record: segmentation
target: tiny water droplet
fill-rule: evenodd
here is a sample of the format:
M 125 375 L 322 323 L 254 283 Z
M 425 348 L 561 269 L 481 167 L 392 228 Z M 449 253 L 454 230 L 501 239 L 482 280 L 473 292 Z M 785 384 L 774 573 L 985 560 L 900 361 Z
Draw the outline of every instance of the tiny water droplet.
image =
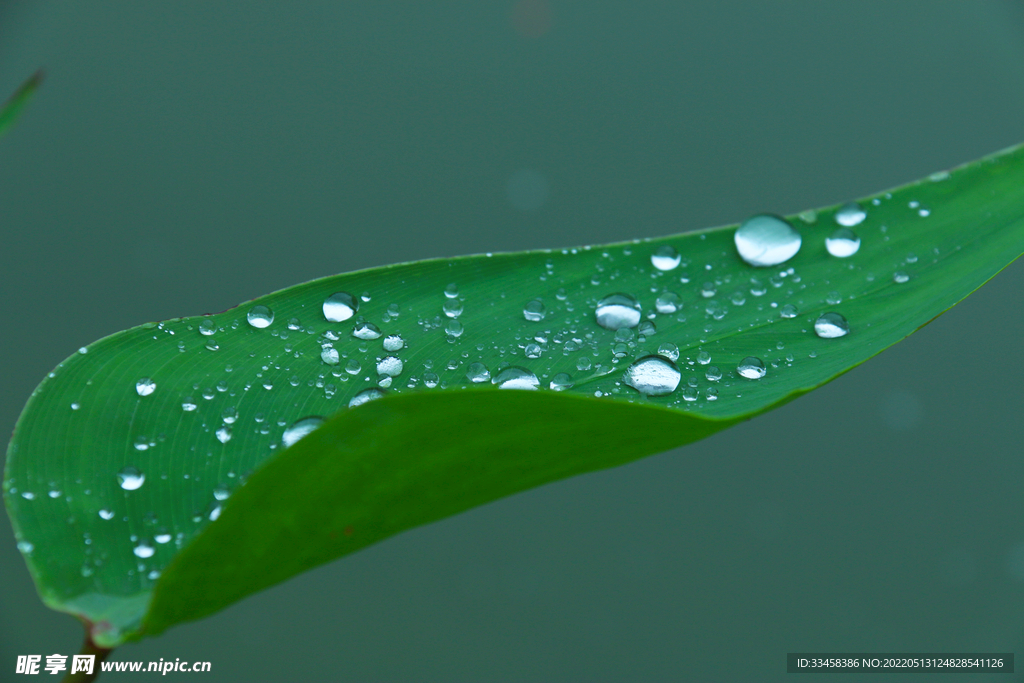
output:
M 156 384 L 151 378 L 143 378 L 136 381 L 135 388 L 139 396 L 147 396 L 152 394 L 156 388 Z
M 387 306 L 387 314 L 390 318 L 394 319 L 400 316 L 400 310 L 399 304 L 393 303 Z
M 859 204 L 855 202 L 851 202 L 842 206 L 836 213 L 834 217 L 836 223 L 847 228 L 857 226 L 866 219 L 867 214 Z
M 153 547 L 148 545 L 144 543 L 141 543 L 133 549 L 133 553 L 138 557 L 144 559 L 150 558 L 154 555 L 155 551 Z
M 622 293 L 616 293 L 605 297 L 598 302 L 596 309 L 596 321 L 601 327 L 611 330 L 616 330 L 635 327 L 639 324 L 641 316 L 641 308 L 639 302 L 632 296 Z
M 717 382 L 722 378 L 722 373 L 718 367 L 713 365 L 707 367 L 705 374 L 706 378 L 710 381 Z
M 358 309 L 358 302 L 351 294 L 344 292 L 338 292 L 333 294 L 324 301 L 323 306 L 323 314 L 326 320 L 333 322 L 341 322 L 350 318 L 355 314 Z
M 692 402 L 697 400 L 698 394 L 696 389 L 692 387 L 684 387 L 682 394 L 684 401 L 688 402 Z
M 467 367 L 466 379 L 473 383 L 482 383 L 490 379 L 490 373 L 486 366 L 482 363 L 474 362 Z
M 72 402 L 70 406 L 72 410 L 79 410 L 80 406 L 80 404 L 76 402 Z
M 524 352 L 527 358 L 534 359 L 540 358 L 542 354 L 542 350 L 540 346 L 535 343 L 531 343 L 526 346 Z
M 353 408 L 364 404 L 370 401 L 383 397 L 385 394 L 383 390 L 376 388 L 368 388 L 355 395 L 350 401 L 348 405 L 349 408 Z
M 738 253 L 743 260 L 752 266 L 772 266 L 780 264 L 790 259 L 799 251 L 801 244 L 801 235 L 786 221 L 780 217 L 768 214 L 760 214 L 747 219 L 735 232 L 734 239 Z
M 374 340 L 379 338 L 383 335 L 381 331 L 375 324 L 365 321 L 361 321 L 355 325 L 352 332 L 352 336 L 364 340 Z
M 159 533 L 154 536 L 155 542 L 162 545 L 171 542 L 172 538 L 171 534 L 167 533 Z
M 650 355 L 639 359 L 630 365 L 625 374 L 624 382 L 642 394 L 650 396 L 661 396 L 670 394 L 677 388 L 681 378 L 681 373 L 672 361 L 665 357 L 658 355 Z
M 198 326 L 199 332 L 204 336 L 212 336 L 217 330 L 216 323 L 208 318 L 201 321 Z
M 454 283 L 451 283 L 445 288 L 444 293 L 446 298 L 452 299 L 457 298 L 459 294 L 458 286 Z
M 230 492 L 226 486 L 221 485 L 214 489 L 213 494 L 214 498 L 218 501 L 224 501 L 230 496 Z
M 839 305 L 842 301 L 842 297 L 837 291 L 831 291 L 827 293 L 826 299 L 826 303 L 833 305 Z
M 893 276 L 893 281 L 900 284 L 908 282 L 910 278 L 906 272 L 902 271 L 896 271 Z
M 838 313 L 832 312 L 828 312 L 823 314 L 815 321 L 814 328 L 815 333 L 818 337 L 828 339 L 842 337 L 849 333 L 849 327 L 845 318 Z
M 531 371 L 520 367 L 512 366 L 500 371 L 496 376 L 492 378 L 491 382 L 502 389 L 517 389 L 534 390 L 539 387 L 539 379 Z
M 576 366 L 577 370 L 582 371 L 588 371 L 592 366 L 592 362 L 590 358 L 585 356 L 581 356 L 581 357 L 577 359 Z
M 104 520 L 111 520 L 115 515 L 114 511 L 107 509 L 100 509 L 98 512 L 99 517 Z
M 357 375 L 361 370 L 361 366 L 359 362 L 354 359 L 350 359 L 347 363 L 345 369 L 346 372 L 351 375 Z
M 247 314 L 247 321 L 253 328 L 262 329 L 268 327 L 274 321 L 274 312 L 269 308 L 262 305 L 256 305 Z
M 649 337 L 657 333 L 656 325 L 650 320 L 645 321 L 641 322 L 637 329 L 638 335 Z
M 848 228 L 843 227 L 835 230 L 825 241 L 827 251 L 833 256 L 840 258 L 846 258 L 857 253 L 860 247 L 860 239 L 855 232 Z
M 226 426 L 222 426 L 216 430 L 215 434 L 217 439 L 222 443 L 226 443 L 230 441 L 232 437 L 232 430 Z
M 711 357 L 709 353 L 705 351 L 700 351 L 697 356 L 696 359 L 699 364 L 704 365 L 710 363 Z
M 439 381 L 438 376 L 434 373 L 430 372 L 426 372 L 423 376 L 423 380 L 424 384 L 427 388 L 432 388 L 436 387 Z
M 737 373 L 742 377 L 749 379 L 759 379 L 765 376 L 766 372 L 766 368 L 762 360 L 756 357 L 749 356 L 742 360 L 737 367 Z
M 706 400 L 710 402 L 718 400 L 719 393 L 717 388 L 713 387 L 708 387 L 705 391 Z
M 116 476 L 118 482 L 121 488 L 129 491 L 136 490 L 142 486 L 145 480 L 145 475 L 135 467 L 128 466 L 119 471 Z
M 450 318 L 456 318 L 463 313 L 463 304 L 459 301 L 455 299 L 450 299 L 445 301 L 442 307 L 445 315 Z
M 224 423 L 229 425 L 235 423 L 238 417 L 238 411 L 234 406 L 226 407 L 222 414 L 222 419 Z
M 198 407 L 196 403 L 192 397 L 187 397 L 182 400 L 182 409 L 187 412 L 195 411 Z
M 88 348 L 83 346 L 78 349 L 78 353 L 83 354 L 89 353 L 88 352 Z
M 792 304 L 786 304 L 783 305 L 780 309 L 780 317 L 785 319 L 789 319 L 794 318 L 798 315 L 798 311 L 796 307 Z
M 24 499 L 29 500 L 34 500 L 35 498 L 35 494 L 31 492 L 26 491 L 21 494 Z
M 652 265 L 660 271 L 670 271 L 680 265 L 681 258 L 678 252 L 672 246 L 665 245 L 658 248 L 652 253 L 651 258 Z
M 291 318 L 288 322 L 287 326 L 289 330 L 296 331 L 301 330 L 301 323 L 299 319 L 295 318 Z
M 149 440 L 144 436 L 138 436 L 134 441 L 134 448 L 139 451 L 146 451 L 149 447 Z
M 282 436 L 282 442 L 285 447 L 292 445 L 311 432 L 324 422 L 324 418 L 320 416 L 309 416 L 300 419 L 291 424 L 284 432 Z
M 17 546 L 18 550 L 24 554 L 31 554 L 34 549 L 34 545 L 27 541 L 18 541 Z
M 400 335 L 394 334 L 396 335 L 390 335 L 385 338 L 383 342 L 383 347 L 386 351 L 395 352 L 405 348 L 405 341 Z

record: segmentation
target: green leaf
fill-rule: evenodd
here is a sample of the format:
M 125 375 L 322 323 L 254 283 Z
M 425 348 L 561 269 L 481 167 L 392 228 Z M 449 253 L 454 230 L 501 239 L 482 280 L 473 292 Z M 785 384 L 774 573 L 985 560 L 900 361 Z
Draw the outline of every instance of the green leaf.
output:
M 792 217 L 804 240 L 799 253 L 779 267 L 754 268 L 738 257 L 732 227 L 617 245 L 424 261 L 350 273 L 298 285 L 219 314 L 148 324 L 107 337 L 65 360 L 35 390 L 18 422 L 8 453 L 4 495 L 19 541 L 45 604 L 85 619 L 97 644 L 110 647 L 213 612 L 249 594 L 402 531 L 546 482 L 619 464 L 696 440 L 785 403 L 831 380 L 920 328 L 992 277 L 1024 251 L 1024 148 L 1019 147 L 861 202 L 860 251 L 846 259 L 829 255 L 824 240 L 838 228 L 835 207 Z M 642 396 L 623 377 L 634 360 L 656 353 L 675 357 L 682 382 L 666 395 Z M 598 300 L 616 292 L 637 297 L 648 329 L 607 330 L 594 320 Z M 829 311 L 846 317 L 850 334 L 826 340 L 815 334 L 815 321 Z M 349 293 L 355 316 L 335 323 L 325 318 L 324 303 L 338 292 Z M 539 391 L 503 391 L 494 383 L 508 367 L 541 385 Z M 313 415 L 327 419 L 289 448 L 282 444 L 287 428 Z M 652 256 L 667 246 L 679 253 L 683 262 L 668 271 L 653 267 Z M 757 380 L 741 377 L 737 367 L 749 356 L 762 361 L 767 373 Z M 384 336 L 362 340 L 352 334 L 370 323 Z M 354 408 L 350 402 L 368 392 L 384 395 Z M 680 310 L 668 312 L 666 294 L 678 295 Z M 474 383 L 467 376 L 480 376 L 483 366 L 492 380 Z
M 21 85 L 0 110 L 0 138 L 15 124 L 24 107 L 32 97 L 43 80 L 43 71 L 38 71 Z

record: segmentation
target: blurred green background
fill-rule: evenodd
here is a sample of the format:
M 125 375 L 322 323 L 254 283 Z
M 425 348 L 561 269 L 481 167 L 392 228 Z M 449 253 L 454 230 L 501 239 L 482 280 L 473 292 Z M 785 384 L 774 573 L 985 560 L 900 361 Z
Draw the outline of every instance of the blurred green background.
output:
M 585 3 L 523 0 L 516 2 L 370 3 L 0 3 L 0 99 L 42 65 L 48 80 L 0 146 L 1 433 L 8 435 L 33 387 L 58 362 L 84 343 L 143 322 L 215 311 L 314 277 L 395 262 L 471 253 L 569 246 L 666 234 L 738 221 L 756 212 L 788 213 L 877 192 L 1024 140 L 1024 4 L 1007 1 Z M 1024 399 L 1024 263 L 1016 263 L 968 300 L 905 342 L 810 396 L 693 446 L 528 492 L 402 535 L 261 593 L 210 618 L 118 650 L 115 660 L 210 660 L 210 681 L 783 681 L 789 651 L 1024 652 Z M 16 655 L 78 652 L 82 628 L 39 602 L 5 514 L 0 522 L 0 681 L 13 680 Z

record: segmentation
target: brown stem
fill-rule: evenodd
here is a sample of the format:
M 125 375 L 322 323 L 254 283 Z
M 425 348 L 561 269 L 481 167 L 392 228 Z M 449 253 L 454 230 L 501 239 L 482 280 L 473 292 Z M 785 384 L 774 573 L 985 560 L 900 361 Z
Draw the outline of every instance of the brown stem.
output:
M 70 660 L 67 665 L 68 673 L 63 680 L 63 683 L 88 683 L 95 680 L 98 676 L 101 670 L 101 665 L 113 650 L 100 647 L 93 642 L 90 632 L 90 625 L 86 623 L 86 632 L 84 642 L 80 654 L 85 655 L 94 655 L 95 657 L 93 669 L 91 674 L 87 674 L 83 672 L 70 673 L 72 666 Z

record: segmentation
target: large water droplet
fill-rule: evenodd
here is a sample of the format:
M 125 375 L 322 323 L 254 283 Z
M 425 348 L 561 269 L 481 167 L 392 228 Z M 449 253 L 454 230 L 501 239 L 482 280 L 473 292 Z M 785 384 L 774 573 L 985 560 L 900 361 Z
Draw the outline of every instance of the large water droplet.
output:
M 550 389 L 557 391 L 563 391 L 572 387 L 573 383 L 572 377 L 567 373 L 561 372 L 563 373 L 557 373 L 552 379 L 550 383 Z
M 627 384 L 643 394 L 650 396 L 661 396 L 670 394 L 677 388 L 681 378 L 681 374 L 673 362 L 667 358 L 657 355 L 650 355 L 637 360 L 627 369 L 624 380 Z
M 375 388 L 368 388 L 355 395 L 349 402 L 348 407 L 351 408 L 359 406 L 376 399 L 382 398 L 385 394 L 383 390 Z
M 851 202 L 842 206 L 836 213 L 834 217 L 836 223 L 845 227 L 854 227 L 864 221 L 867 215 L 860 205 L 855 202 Z
M 392 356 L 387 356 L 376 363 L 376 368 L 379 375 L 385 375 L 393 377 L 401 374 L 403 370 L 403 363 L 399 358 Z
M 397 335 L 390 335 L 385 338 L 383 344 L 383 348 L 387 351 L 393 352 L 401 350 L 405 347 L 405 341 L 401 336 L 396 334 Z
M 473 383 L 479 383 L 486 382 L 490 377 L 489 371 L 483 363 L 475 362 L 467 367 L 466 379 Z
M 523 315 L 526 320 L 535 322 L 543 320 L 546 315 L 545 307 L 542 301 L 538 299 L 534 299 L 526 304 L 523 310 Z
M 853 255 L 859 250 L 860 244 L 860 238 L 851 230 L 845 227 L 836 229 L 830 237 L 826 238 L 825 242 L 828 252 L 833 256 L 841 258 L 845 258 Z
M 333 294 L 324 301 L 323 306 L 323 314 L 327 321 L 334 322 L 340 322 L 349 319 L 355 314 L 358 309 L 358 302 L 355 297 L 345 292 L 338 292 Z
M 352 336 L 364 340 L 374 340 L 380 338 L 382 334 L 381 330 L 375 325 L 369 322 L 361 321 L 355 325 L 352 332 Z
M 659 270 L 664 271 L 669 271 L 680 265 L 681 258 L 678 252 L 672 246 L 665 245 L 658 248 L 652 253 L 651 258 L 652 265 Z
M 152 557 L 155 553 L 155 549 L 145 543 L 141 543 L 133 549 L 133 553 L 138 557 L 144 559 Z
M 142 378 L 137 381 L 135 385 L 136 390 L 139 396 L 147 396 L 153 393 L 156 388 L 156 384 L 151 378 Z
M 849 333 L 849 326 L 845 318 L 840 314 L 833 312 L 828 312 L 823 314 L 815 321 L 814 328 L 815 333 L 818 337 L 828 339 L 842 337 Z
M 311 432 L 324 422 L 324 418 L 319 416 L 309 416 L 300 419 L 291 424 L 284 432 L 282 436 L 282 441 L 285 447 L 290 446 Z
M 737 373 L 742 377 L 749 379 L 759 379 L 765 376 L 766 372 L 766 368 L 763 361 L 756 357 L 751 356 L 743 359 L 737 366 Z
M 750 218 L 739 227 L 734 236 L 735 245 L 739 254 L 744 261 L 753 266 L 772 266 L 780 264 L 790 259 L 799 251 L 801 244 L 801 236 L 789 223 L 780 217 L 767 214 L 761 214 Z
M 247 321 L 252 327 L 260 329 L 268 327 L 274 321 L 274 314 L 270 308 L 260 305 L 251 308 L 247 315 Z
M 539 380 L 533 373 L 526 369 L 520 367 L 512 366 L 500 371 L 491 381 L 502 389 L 519 389 L 534 390 L 539 387 Z
M 614 293 L 600 300 L 597 305 L 596 312 L 596 320 L 600 326 L 610 330 L 618 330 L 622 328 L 631 328 L 638 325 L 641 317 L 641 308 L 639 302 L 632 296 L 622 293 Z
M 128 466 L 119 471 L 116 476 L 118 482 L 121 488 L 125 490 L 136 490 L 142 486 L 145 480 L 145 475 L 135 467 Z

